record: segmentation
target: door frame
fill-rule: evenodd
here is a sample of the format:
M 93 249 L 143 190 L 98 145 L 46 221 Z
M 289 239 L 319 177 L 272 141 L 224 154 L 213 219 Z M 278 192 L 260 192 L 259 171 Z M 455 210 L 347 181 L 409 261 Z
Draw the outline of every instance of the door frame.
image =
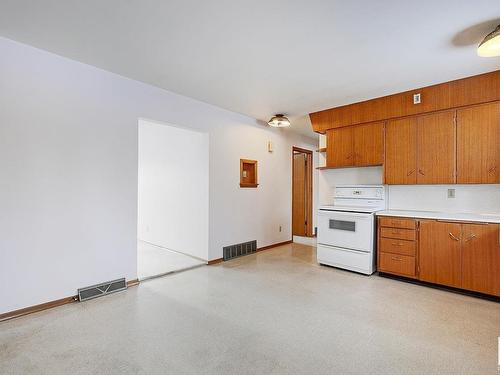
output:
M 307 167 L 306 170 L 307 181 L 306 194 L 307 194 L 306 203 L 307 207 L 306 218 L 307 223 L 306 228 L 306 237 L 314 237 L 313 226 L 313 217 L 312 213 L 313 209 L 313 157 L 313 151 L 298 147 L 292 145 L 291 156 L 292 182 L 291 197 L 292 224 L 291 227 L 292 237 L 293 239 L 293 202 L 294 180 L 294 153 L 297 152 L 306 154 Z

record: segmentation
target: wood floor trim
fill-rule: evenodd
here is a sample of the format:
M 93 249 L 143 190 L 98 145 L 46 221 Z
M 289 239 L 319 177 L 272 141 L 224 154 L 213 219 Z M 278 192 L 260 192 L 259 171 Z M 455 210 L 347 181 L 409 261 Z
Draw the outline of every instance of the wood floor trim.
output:
M 75 296 L 67 297 L 52 301 L 12 311 L 0 314 L 0 322 L 5 321 L 16 318 L 26 315 L 61 306 L 78 301 L 78 297 L 76 294 Z M 126 281 L 127 287 L 131 287 L 135 286 L 139 284 L 139 280 L 137 279 Z
M 293 240 L 288 240 L 283 242 L 277 243 L 262 247 L 257 249 L 257 252 L 268 250 L 273 248 L 289 244 L 293 243 Z
M 289 240 L 283 242 L 277 243 L 259 248 L 258 247 L 256 251 L 258 252 L 268 250 L 277 247 L 293 243 L 293 240 Z M 222 258 L 216 258 L 218 259 L 211 260 L 206 263 L 209 265 L 215 265 L 220 263 L 224 261 L 224 259 Z

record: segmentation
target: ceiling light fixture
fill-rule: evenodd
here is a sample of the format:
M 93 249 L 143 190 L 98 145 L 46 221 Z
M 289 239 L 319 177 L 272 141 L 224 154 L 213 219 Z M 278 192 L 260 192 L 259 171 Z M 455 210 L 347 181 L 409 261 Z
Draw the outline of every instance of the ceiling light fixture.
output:
M 269 125 L 273 127 L 287 127 L 291 125 L 291 124 L 288 118 L 282 114 L 277 114 L 271 118 L 268 122 Z
M 495 30 L 488 34 L 479 45 L 477 51 L 478 55 L 482 57 L 489 57 L 500 56 L 500 25 L 498 25 Z

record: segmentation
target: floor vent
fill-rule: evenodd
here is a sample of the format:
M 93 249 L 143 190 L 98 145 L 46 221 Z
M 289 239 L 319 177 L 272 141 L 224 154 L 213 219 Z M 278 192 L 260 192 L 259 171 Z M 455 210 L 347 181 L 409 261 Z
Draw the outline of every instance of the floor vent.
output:
M 257 252 L 257 244 L 256 240 L 247 242 L 233 245 L 224 247 L 223 252 L 224 260 L 228 260 L 234 258 Z
M 128 287 L 127 286 L 125 278 L 121 278 L 123 279 L 119 279 L 91 286 L 78 289 L 78 295 L 79 301 L 84 301 L 105 295 L 124 290 Z

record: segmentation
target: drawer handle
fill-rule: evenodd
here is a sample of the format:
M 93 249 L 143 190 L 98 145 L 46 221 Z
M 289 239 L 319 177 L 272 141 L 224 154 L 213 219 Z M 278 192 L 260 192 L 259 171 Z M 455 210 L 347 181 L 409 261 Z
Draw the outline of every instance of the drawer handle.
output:
M 413 169 L 407 172 L 407 176 L 409 176 L 415 172 L 415 169 Z
M 460 239 L 456 237 L 450 232 L 449 231 L 449 235 L 453 240 L 457 241 L 460 241 Z
M 419 174 L 420 174 L 424 176 L 425 176 L 425 174 L 423 170 L 421 169 L 418 170 Z
M 491 167 L 488 171 L 488 173 L 492 173 L 496 170 L 496 166 Z
M 400 234 L 400 231 L 396 230 L 394 230 L 393 229 L 392 234 Z
M 402 258 L 394 257 L 390 258 L 395 261 L 402 261 Z
M 401 222 L 399 221 L 391 221 L 391 224 L 396 225 L 401 224 Z
M 393 246 L 403 246 L 403 243 L 393 243 L 395 242 L 391 243 Z

